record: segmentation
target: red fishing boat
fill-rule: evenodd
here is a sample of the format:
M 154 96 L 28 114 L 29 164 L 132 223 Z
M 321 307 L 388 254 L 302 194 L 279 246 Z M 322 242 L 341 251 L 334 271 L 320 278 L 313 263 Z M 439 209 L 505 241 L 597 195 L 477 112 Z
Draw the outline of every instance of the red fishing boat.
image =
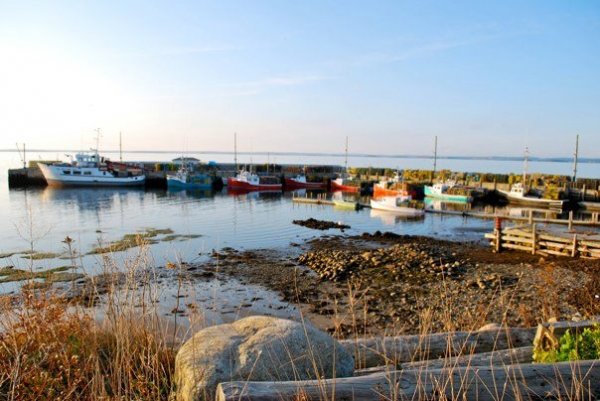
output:
M 282 190 L 282 184 L 278 178 L 269 176 L 259 176 L 256 174 L 246 171 L 242 171 L 234 177 L 229 178 L 227 182 L 228 188 L 236 190 Z
M 356 192 L 360 192 L 360 188 L 359 183 L 354 181 L 343 178 L 338 178 L 331 181 L 331 191 Z
M 307 181 L 306 175 L 301 174 L 291 178 L 285 178 L 284 182 L 286 189 L 326 189 L 326 182 L 311 182 Z
M 412 189 L 408 183 L 404 182 L 401 175 L 398 173 L 392 178 L 385 178 L 374 184 L 373 189 L 373 197 L 376 198 L 387 197 L 391 196 L 394 197 L 398 196 L 405 197 L 410 196 L 416 199 L 417 194 L 413 187 Z

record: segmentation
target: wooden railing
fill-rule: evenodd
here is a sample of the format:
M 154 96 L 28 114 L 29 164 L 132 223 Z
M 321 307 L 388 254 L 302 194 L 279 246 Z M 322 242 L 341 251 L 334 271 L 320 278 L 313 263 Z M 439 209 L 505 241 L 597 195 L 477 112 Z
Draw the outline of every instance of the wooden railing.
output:
M 504 249 L 508 249 L 526 251 L 532 254 L 538 254 L 543 256 L 550 255 L 589 258 L 600 258 L 600 241 L 587 239 L 583 236 L 577 234 L 573 234 L 568 236 L 561 236 L 551 233 L 538 230 L 535 223 L 500 229 L 495 229 L 493 233 L 486 233 L 484 237 L 490 240 L 490 244 L 496 252 L 500 252 Z

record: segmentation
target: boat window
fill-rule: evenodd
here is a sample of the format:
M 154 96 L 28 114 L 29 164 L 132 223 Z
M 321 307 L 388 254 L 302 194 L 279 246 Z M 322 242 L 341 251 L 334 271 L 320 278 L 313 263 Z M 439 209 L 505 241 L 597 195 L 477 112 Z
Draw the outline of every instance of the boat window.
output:
M 91 171 L 86 171 L 85 170 L 84 175 L 91 175 Z
M 106 171 L 105 172 L 104 170 L 103 175 L 106 175 Z
M 81 171 L 75 170 L 74 172 L 73 170 L 73 175 L 81 175 Z
M 68 175 L 72 172 L 69 170 L 63 170 L 63 174 Z

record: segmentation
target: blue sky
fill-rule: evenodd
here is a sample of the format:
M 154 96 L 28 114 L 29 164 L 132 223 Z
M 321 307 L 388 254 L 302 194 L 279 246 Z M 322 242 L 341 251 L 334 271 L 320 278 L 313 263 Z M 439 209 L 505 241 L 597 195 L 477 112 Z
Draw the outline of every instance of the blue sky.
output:
M 16 140 L 34 148 L 87 148 L 92 144 L 93 128 L 103 128 L 102 148 L 117 148 L 119 131 L 123 132 L 125 146 L 137 150 L 231 150 L 233 132 L 238 132 L 238 148 L 248 151 L 342 152 L 346 135 L 350 137 L 350 152 L 392 154 L 429 154 L 435 134 L 439 137 L 440 153 L 451 155 L 520 155 L 526 145 L 537 156 L 570 156 L 576 132 L 581 135 L 582 156 L 600 158 L 600 1 L 529 1 L 387 1 L 369 2 L 347 1 L 205 1 L 148 2 L 144 1 L 62 2 L 0 1 L 0 148 L 13 148 Z

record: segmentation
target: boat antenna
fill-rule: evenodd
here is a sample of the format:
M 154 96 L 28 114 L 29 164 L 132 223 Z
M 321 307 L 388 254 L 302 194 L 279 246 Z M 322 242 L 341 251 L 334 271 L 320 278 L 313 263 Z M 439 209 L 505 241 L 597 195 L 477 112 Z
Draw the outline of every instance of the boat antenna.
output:
M 101 130 L 100 128 L 96 128 L 94 131 L 96 132 L 96 138 L 95 136 L 96 144 L 95 153 L 96 159 L 96 163 L 100 164 L 99 153 L 99 141 L 102 134 L 101 135 Z
M 437 166 L 437 149 L 438 139 L 437 134 L 434 138 L 434 158 L 433 165 L 432 182 L 435 178 L 435 177 Z
M 523 181 L 523 185 L 526 185 L 527 175 L 528 167 L 528 163 L 529 151 L 527 146 L 526 145 L 524 156 L 524 162 Z
M 573 176 L 572 181 L 574 182 L 576 181 L 577 173 L 578 158 L 579 142 L 579 134 L 577 134 L 576 137 L 575 151 L 574 155 L 573 170 Z
M 123 133 L 119 132 L 119 155 L 121 164 L 123 162 L 122 151 L 122 134 Z
M 237 152 L 237 133 L 234 133 L 234 158 L 235 170 L 237 174 L 238 169 Z
M 345 147 L 345 162 L 344 166 L 345 168 L 345 173 L 347 176 L 348 172 L 348 136 L 346 136 Z
M 23 168 L 25 169 L 26 167 L 26 158 L 25 147 L 25 143 L 23 143 L 23 148 L 22 153 L 18 143 L 16 143 L 17 150 L 19 154 L 21 160 L 23 164 Z

